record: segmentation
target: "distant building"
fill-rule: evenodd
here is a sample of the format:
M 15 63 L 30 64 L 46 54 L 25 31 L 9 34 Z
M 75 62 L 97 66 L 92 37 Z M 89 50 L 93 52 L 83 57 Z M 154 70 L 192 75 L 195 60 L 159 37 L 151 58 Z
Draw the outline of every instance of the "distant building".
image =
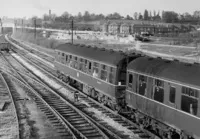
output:
M 120 34 L 122 34 L 126 35 L 130 34 L 130 28 L 129 24 L 125 23 L 122 23 L 120 26 Z
M 104 32 L 108 32 L 108 27 L 109 23 L 107 22 L 105 22 L 102 26 L 102 31 Z
M 112 34 L 121 34 L 125 35 L 130 34 L 136 34 L 134 33 L 140 34 L 143 32 L 148 32 L 152 34 L 169 34 L 176 33 L 174 34 L 181 33 L 189 32 L 196 29 L 195 28 L 195 27 L 191 25 L 175 24 L 165 23 L 161 23 L 153 21 L 149 21 L 131 20 L 108 20 L 110 21 L 106 21 L 102 24 L 102 31 L 105 32 Z
M 119 25 L 115 22 L 111 23 L 108 25 L 108 33 L 114 34 L 118 34 L 119 33 L 118 29 L 119 31 L 119 26 L 118 28 Z

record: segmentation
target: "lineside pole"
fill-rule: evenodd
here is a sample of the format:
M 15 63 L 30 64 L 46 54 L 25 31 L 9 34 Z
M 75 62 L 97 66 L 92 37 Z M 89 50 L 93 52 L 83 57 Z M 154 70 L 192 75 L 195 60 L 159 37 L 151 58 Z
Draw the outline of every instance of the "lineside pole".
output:
M 21 27 L 23 33 L 23 18 L 22 20 L 22 29 Z
M 34 19 L 34 37 L 36 40 L 36 19 Z
M 72 39 L 71 37 L 72 41 L 71 39 L 73 45 L 73 23 L 74 25 L 73 21 L 74 22 L 72 17 L 72 24 L 71 22 L 72 26 L 71 24 L 72 30 Z
M 1 31 L 1 34 L 3 34 L 3 28 L 2 19 L 0 18 Z

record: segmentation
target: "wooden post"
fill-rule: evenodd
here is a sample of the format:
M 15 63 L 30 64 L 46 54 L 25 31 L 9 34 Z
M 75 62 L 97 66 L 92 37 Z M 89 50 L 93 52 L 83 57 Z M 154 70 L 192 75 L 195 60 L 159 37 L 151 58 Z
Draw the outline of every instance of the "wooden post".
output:
M 71 24 L 72 30 L 72 39 L 71 37 L 72 41 L 71 39 L 73 45 L 73 17 L 72 19 L 72 24 L 71 22 L 72 26 Z

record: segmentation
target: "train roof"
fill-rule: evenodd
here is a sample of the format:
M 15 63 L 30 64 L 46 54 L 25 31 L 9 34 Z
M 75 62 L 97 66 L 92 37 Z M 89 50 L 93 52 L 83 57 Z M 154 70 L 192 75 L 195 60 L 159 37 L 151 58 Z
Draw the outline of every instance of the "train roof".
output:
M 140 57 L 131 62 L 128 66 L 128 70 L 134 71 L 140 73 L 152 76 L 159 78 L 168 80 L 173 81 L 177 83 L 181 83 L 190 85 L 198 87 L 199 85 L 200 87 L 200 65 L 196 64 L 189 64 L 183 63 L 176 61 L 169 61 L 158 58 L 154 59 L 155 58 L 141 57 Z
M 76 45 L 69 43 L 65 43 L 67 44 L 62 44 L 57 47 L 56 50 L 64 51 L 65 52 L 76 55 L 87 58 L 97 61 L 99 61 L 110 65 L 117 66 L 117 65 L 120 61 L 126 57 L 125 53 L 121 52 L 119 52 L 112 50 L 107 50 L 104 48 L 100 48 L 88 46 L 82 45 Z

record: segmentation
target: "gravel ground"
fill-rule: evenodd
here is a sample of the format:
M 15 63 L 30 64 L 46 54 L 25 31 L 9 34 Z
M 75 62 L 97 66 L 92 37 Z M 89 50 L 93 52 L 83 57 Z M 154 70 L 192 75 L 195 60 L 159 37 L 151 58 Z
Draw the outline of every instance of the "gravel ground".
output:
M 4 92 L 4 94 L 0 93 L 0 102 L 6 102 L 6 104 L 3 111 L 0 111 L 0 138 L 3 139 L 16 139 L 18 134 L 17 124 L 15 115 L 14 111 L 14 107 L 13 107 L 11 102 L 12 102 L 10 97 L 8 93 L 9 92 Z
M 17 91 L 20 99 L 16 102 L 18 110 L 19 120 L 19 126 L 21 135 L 21 139 L 53 139 L 57 138 L 59 139 L 61 138 L 59 134 L 55 131 L 55 129 L 51 124 L 49 120 L 47 119 L 45 114 L 38 108 L 37 107 L 36 103 L 27 95 L 28 90 L 25 89 L 21 84 L 17 82 L 13 82 L 13 84 Z M 4 113 L 0 113 L 0 138 L 11 139 L 16 139 L 15 135 L 16 127 L 12 125 L 14 125 L 15 120 L 13 117 L 13 111 L 11 106 L 10 104 L 6 106 L 6 110 Z M 3 100 L 9 100 L 9 99 L 8 95 L 7 97 L 0 97 L 0 101 Z
M 59 84 L 49 78 L 34 67 L 32 66 L 17 55 L 15 54 L 11 54 L 15 57 L 22 63 L 31 70 L 38 76 L 43 79 L 46 83 L 53 87 L 61 93 L 66 96 L 73 101 L 74 97 L 73 98 L 73 93 L 69 92 L 68 90 L 64 88 Z M 101 113 L 101 112 L 94 108 L 91 108 L 92 107 L 83 100 L 81 99 L 80 98 L 79 103 L 83 103 L 87 105 L 89 107 L 91 107 L 87 109 L 89 110 L 87 111 L 91 111 L 94 112 L 94 113 L 96 117 L 101 119 L 103 120 L 109 125 L 113 127 L 120 132 L 124 132 L 125 135 L 129 135 L 131 139 L 132 138 L 137 137 L 137 135 L 133 134 L 132 131 L 131 131 L 127 128 L 122 126 L 120 123 L 116 122 L 107 116 Z

